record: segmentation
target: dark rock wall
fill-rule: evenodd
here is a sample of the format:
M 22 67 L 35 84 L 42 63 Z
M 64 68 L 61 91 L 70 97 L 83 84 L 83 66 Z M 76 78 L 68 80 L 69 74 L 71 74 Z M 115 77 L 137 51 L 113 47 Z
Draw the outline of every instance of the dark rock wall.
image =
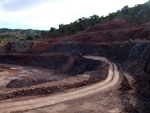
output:
M 118 63 L 123 68 L 127 71 L 131 73 L 136 80 L 136 84 L 134 84 L 138 87 L 137 90 L 138 94 L 141 95 L 147 99 L 150 99 L 150 43 L 146 43 L 142 42 L 143 43 L 128 43 L 113 45 L 109 46 L 108 48 L 104 50 L 104 52 L 99 53 L 100 56 L 104 56 L 110 59 L 114 62 Z
M 13 41 L 15 42 L 9 42 L 7 43 L 5 48 L 5 52 L 10 53 L 23 53 L 27 51 L 29 52 L 32 51 L 33 42 L 29 41 L 23 42 L 17 41 Z
M 62 68 L 63 65 L 67 63 L 67 61 L 68 57 L 66 56 L 50 56 L 34 55 L 0 55 L 0 63 L 15 64 L 20 65 L 31 66 L 35 67 L 46 68 L 58 70 Z
M 85 72 L 91 71 L 95 71 L 99 69 L 99 68 L 105 64 L 105 63 L 101 61 L 97 61 L 89 59 L 81 58 L 83 57 L 80 58 L 76 57 L 73 62 L 72 66 L 66 71 L 67 73 L 74 76 L 74 75 L 81 74 Z
M 68 74 L 69 75 L 74 76 L 78 74 L 81 74 L 88 71 L 93 71 L 99 69 L 101 66 L 105 64 L 105 63 L 101 61 L 97 61 L 89 59 L 86 59 L 82 57 L 77 56 L 73 56 L 55 55 L 50 56 L 34 55 L 0 55 L 0 63 L 13 64 L 29 66 L 37 67 L 42 68 L 46 68 L 50 69 L 59 70 L 63 72 Z M 72 57 L 73 61 L 70 65 L 69 61 L 69 58 Z M 67 65 L 67 69 L 64 70 L 64 69 Z

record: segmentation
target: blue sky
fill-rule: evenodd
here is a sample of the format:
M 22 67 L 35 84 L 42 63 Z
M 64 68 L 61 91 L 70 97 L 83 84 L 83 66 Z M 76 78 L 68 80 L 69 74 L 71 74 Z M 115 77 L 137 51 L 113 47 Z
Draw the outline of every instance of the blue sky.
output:
M 33 29 L 48 30 L 51 28 L 49 27 L 54 27 L 58 28 L 58 25 L 63 23 L 64 24 L 69 24 L 69 23 L 74 21 L 79 18 L 83 17 L 87 17 L 91 16 L 95 14 L 100 16 L 105 15 L 109 13 L 114 12 L 120 9 L 126 5 L 130 6 L 131 7 L 137 4 L 141 4 L 146 2 L 149 0 L 0 0 L 0 28 L 22 29 Z

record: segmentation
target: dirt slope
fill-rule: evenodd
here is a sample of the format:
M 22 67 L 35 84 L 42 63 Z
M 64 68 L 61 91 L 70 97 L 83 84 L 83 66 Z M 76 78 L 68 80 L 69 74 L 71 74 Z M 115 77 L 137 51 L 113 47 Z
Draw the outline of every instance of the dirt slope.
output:
M 45 52 L 50 54 L 56 52 L 54 53 L 62 52 L 59 46 L 61 46 L 61 48 L 69 49 L 70 47 L 70 52 L 75 51 L 73 52 L 78 52 L 78 47 L 81 51 L 83 49 L 81 48 L 86 48 L 86 45 L 92 44 L 107 43 L 121 42 L 128 41 L 129 39 L 141 41 L 139 40 L 147 40 L 148 42 L 150 35 L 150 25 L 149 23 L 141 25 L 136 25 L 128 22 L 120 18 L 118 19 L 117 19 L 109 21 L 105 21 L 98 24 L 94 26 L 89 28 L 86 30 L 82 32 L 80 32 L 74 35 L 71 35 L 58 38 L 49 38 L 41 39 L 31 42 L 12 42 L 7 44 L 5 50 L 6 53 L 45 53 Z

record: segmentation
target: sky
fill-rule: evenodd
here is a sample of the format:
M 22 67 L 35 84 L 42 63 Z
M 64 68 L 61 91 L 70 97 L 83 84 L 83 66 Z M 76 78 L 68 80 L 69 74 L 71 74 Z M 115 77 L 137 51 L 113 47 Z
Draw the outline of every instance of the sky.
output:
M 31 29 L 48 30 L 52 27 L 58 28 L 59 24 L 68 24 L 72 22 L 73 22 L 79 18 L 85 17 L 89 17 L 95 14 L 100 16 L 104 15 L 104 16 L 108 14 L 109 13 L 114 12 L 122 8 L 127 5 L 130 7 L 134 6 L 137 4 L 141 4 L 146 2 L 149 0 L 0 0 L 0 28 L 21 29 Z

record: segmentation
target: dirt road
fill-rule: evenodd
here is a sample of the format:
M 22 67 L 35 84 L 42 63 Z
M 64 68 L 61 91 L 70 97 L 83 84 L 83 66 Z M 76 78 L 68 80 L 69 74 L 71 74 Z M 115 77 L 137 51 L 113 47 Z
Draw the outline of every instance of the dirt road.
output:
M 84 56 L 84 58 L 96 60 L 100 60 L 104 61 L 109 64 L 108 76 L 107 77 L 103 82 L 98 83 L 85 87 L 77 89 L 77 90 L 65 92 L 63 93 L 50 96 L 43 97 L 30 100 L 18 101 L 12 102 L 14 101 L 6 101 L 2 102 L 1 100 L 0 111 L 2 113 L 8 113 L 14 111 L 21 111 L 33 109 L 45 106 L 57 104 L 71 100 L 76 99 L 90 95 L 98 92 L 102 92 L 106 90 L 108 90 L 116 84 L 119 80 L 119 72 L 116 65 L 112 63 L 105 58 L 101 57 L 89 56 Z

